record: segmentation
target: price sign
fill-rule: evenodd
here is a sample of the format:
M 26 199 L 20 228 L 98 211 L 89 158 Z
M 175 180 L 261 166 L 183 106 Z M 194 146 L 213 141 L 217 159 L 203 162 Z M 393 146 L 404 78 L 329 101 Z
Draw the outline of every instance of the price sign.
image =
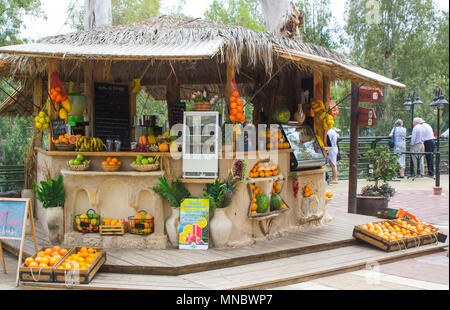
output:
M 63 136 L 67 133 L 67 129 L 66 124 L 64 119 L 57 119 L 59 120 L 55 120 L 51 121 L 52 135 L 54 139 L 56 139 L 60 136 L 62 135 Z
M 180 216 L 179 249 L 186 249 L 207 250 L 209 242 L 209 199 L 185 199 L 181 205 Z

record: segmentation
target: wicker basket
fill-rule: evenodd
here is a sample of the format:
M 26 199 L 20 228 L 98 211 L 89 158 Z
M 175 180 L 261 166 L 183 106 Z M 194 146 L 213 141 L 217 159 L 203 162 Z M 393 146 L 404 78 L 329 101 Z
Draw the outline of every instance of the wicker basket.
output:
M 132 216 L 128 218 L 129 233 L 139 235 L 149 235 L 153 233 L 154 232 L 153 217 L 149 219 L 136 219 L 136 218 Z M 139 213 L 147 215 L 147 211 L 139 211 Z
M 74 151 L 75 149 L 75 144 L 60 143 L 56 143 L 55 146 L 56 150 L 61 151 Z
M 75 230 L 84 233 L 98 233 L 101 220 L 99 215 L 92 209 L 90 209 L 85 213 L 87 216 L 86 218 L 82 218 L 80 214 L 75 216 L 74 227 Z M 96 216 L 97 218 L 94 217 Z
M 113 165 L 115 166 L 109 165 L 102 165 L 102 169 L 106 172 L 115 172 L 120 170 L 121 166 Z
M 212 104 L 209 102 L 195 102 L 194 105 L 194 110 L 197 111 L 211 111 L 212 107 Z
M 89 160 L 87 164 L 77 165 L 70 165 L 68 161 L 67 164 L 69 168 L 69 170 L 74 171 L 85 171 L 89 169 L 90 167 L 90 162 Z
M 131 164 L 131 166 L 135 171 L 144 172 L 155 171 L 159 170 L 160 165 L 159 164 L 155 164 L 139 165 L 135 165 Z

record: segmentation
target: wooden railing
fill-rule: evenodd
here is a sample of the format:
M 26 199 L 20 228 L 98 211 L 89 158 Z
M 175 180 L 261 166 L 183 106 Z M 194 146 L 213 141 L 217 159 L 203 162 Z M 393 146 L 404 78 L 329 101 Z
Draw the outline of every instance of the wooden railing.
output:
M 0 192 L 4 192 L 8 191 L 19 190 L 23 188 L 24 184 L 25 175 L 24 170 L 24 166 L 0 166 Z
M 381 145 L 388 145 L 389 137 L 359 137 L 359 141 L 358 146 L 359 150 L 358 165 L 358 178 L 366 178 L 369 170 L 369 163 L 363 155 L 370 148 L 374 148 Z M 350 148 L 349 150 L 350 138 L 348 137 L 344 137 L 340 139 L 339 144 L 341 151 L 342 160 L 338 162 L 338 176 L 340 180 L 347 180 L 348 178 Z M 440 166 L 440 174 L 449 174 L 449 139 L 440 139 L 440 151 L 441 155 Z M 410 168 L 410 157 L 406 156 L 406 174 L 409 174 Z M 410 152 L 410 140 L 408 137 L 407 142 L 407 152 Z M 427 174 L 427 165 L 425 159 L 424 169 Z

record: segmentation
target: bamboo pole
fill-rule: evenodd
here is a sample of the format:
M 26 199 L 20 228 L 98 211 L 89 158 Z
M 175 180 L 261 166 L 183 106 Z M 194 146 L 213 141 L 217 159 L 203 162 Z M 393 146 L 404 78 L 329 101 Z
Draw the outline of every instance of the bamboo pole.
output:
M 47 97 L 50 92 L 53 73 L 58 71 L 59 69 L 59 62 L 56 60 L 50 60 L 48 63 L 47 69 L 48 76 Z M 56 120 L 58 117 L 58 112 L 53 104 L 49 104 L 48 109 L 48 113 L 50 120 Z M 51 128 L 50 126 L 49 133 L 49 144 L 49 151 L 53 151 L 55 150 L 55 146 L 52 140 L 53 137 Z
M 93 72 L 94 66 L 92 62 L 88 61 L 84 63 L 84 94 L 86 98 L 86 110 L 88 115 L 90 132 L 85 134 L 88 136 L 93 137 L 95 134 L 94 119 L 95 115 L 94 104 L 94 81 Z

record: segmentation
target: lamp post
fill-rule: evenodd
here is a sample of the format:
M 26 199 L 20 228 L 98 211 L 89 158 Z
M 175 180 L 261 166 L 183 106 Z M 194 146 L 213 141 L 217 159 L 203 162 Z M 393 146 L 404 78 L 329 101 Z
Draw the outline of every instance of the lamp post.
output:
M 420 99 L 417 92 L 415 91 L 414 91 L 403 104 L 405 106 L 409 106 L 411 110 L 411 134 L 414 127 L 413 123 L 414 117 L 415 104 L 416 105 L 422 105 L 423 103 Z M 417 99 L 414 99 L 415 98 Z
M 447 100 L 445 100 L 441 87 L 436 90 L 436 95 L 434 100 L 433 101 L 430 105 L 431 107 L 436 108 L 437 112 L 437 131 L 438 135 L 436 147 L 436 169 L 435 167 L 436 173 L 435 186 L 434 191 L 434 195 L 441 195 L 442 193 L 442 189 L 440 185 L 440 110 L 444 105 L 448 105 L 449 104 Z

